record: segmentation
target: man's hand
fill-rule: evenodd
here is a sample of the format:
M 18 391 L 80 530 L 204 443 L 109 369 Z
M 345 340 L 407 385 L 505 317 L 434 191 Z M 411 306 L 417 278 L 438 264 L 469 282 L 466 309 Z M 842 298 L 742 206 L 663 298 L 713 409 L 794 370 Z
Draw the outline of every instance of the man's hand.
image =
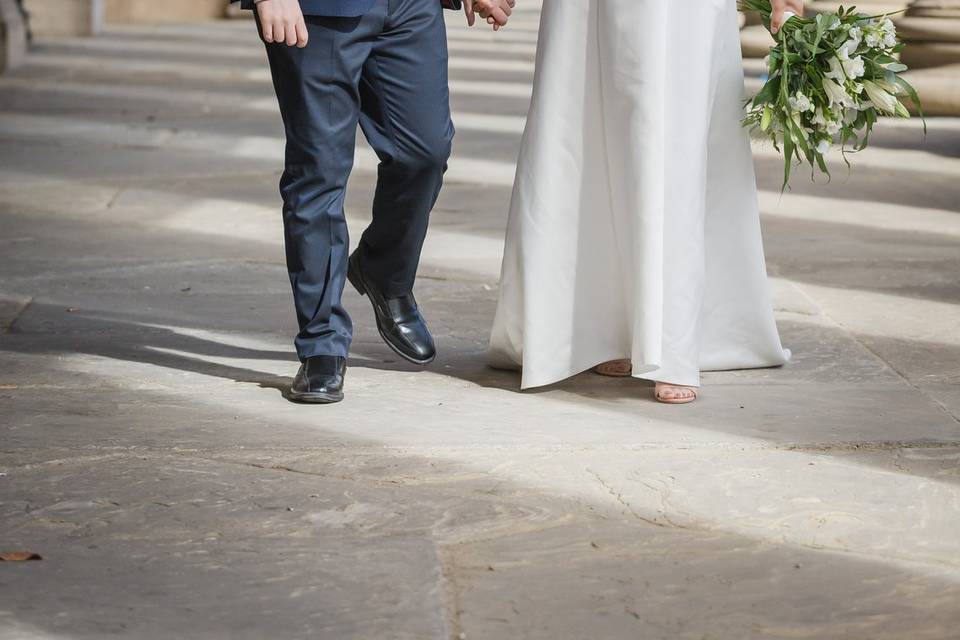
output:
M 804 9 L 803 0 L 770 0 L 773 10 L 771 18 L 771 32 L 774 34 L 778 33 L 785 21 L 784 14 L 787 12 L 792 12 L 799 16 L 804 16 Z
M 306 47 L 308 40 L 308 33 L 302 11 L 298 0 L 258 0 L 256 7 L 261 25 L 263 40 L 268 43 L 285 43 L 289 46 Z
M 493 26 L 494 30 L 498 30 L 507 24 L 516 0 L 464 0 L 464 8 L 467 18 L 468 25 L 473 26 L 475 23 L 476 15 L 480 15 L 484 19 Z

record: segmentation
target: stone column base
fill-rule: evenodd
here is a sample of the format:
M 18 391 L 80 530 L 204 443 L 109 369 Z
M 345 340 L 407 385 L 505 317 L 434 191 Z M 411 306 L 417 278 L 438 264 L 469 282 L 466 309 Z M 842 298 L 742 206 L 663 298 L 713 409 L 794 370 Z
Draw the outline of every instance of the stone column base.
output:
M 22 65 L 26 55 L 27 47 L 26 27 L 17 4 L 15 0 L 0 0 L 0 74 Z
M 247 19 L 253 19 L 253 11 L 247 10 L 241 10 L 239 2 L 229 3 L 227 8 L 226 15 L 228 18 Z
M 227 0 L 164 0 L 160 3 L 156 0 L 106 0 L 106 19 L 107 23 L 128 24 L 185 23 L 222 18 L 226 16 L 227 8 Z
M 899 33 L 906 45 L 901 55 L 902 61 L 912 68 L 927 68 L 960 63 L 960 0 L 914 0 L 904 15 L 896 20 Z
M 908 72 L 905 77 L 914 85 L 920 97 L 925 114 L 931 116 L 960 116 L 960 64 L 943 66 Z M 908 101 L 904 101 L 912 113 L 917 113 L 916 108 Z
M 31 31 L 36 36 L 88 36 L 97 34 L 102 27 L 103 9 L 102 0 L 25 0 L 26 9 L 29 15 Z

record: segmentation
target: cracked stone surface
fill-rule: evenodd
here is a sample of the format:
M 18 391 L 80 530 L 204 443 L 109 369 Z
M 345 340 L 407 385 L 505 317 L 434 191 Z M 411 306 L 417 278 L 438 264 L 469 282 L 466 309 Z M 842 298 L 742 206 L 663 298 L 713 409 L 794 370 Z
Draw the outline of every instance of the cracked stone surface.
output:
M 101 38 L 40 41 L 22 70 L 0 78 L 0 550 L 36 551 L 42 562 L 0 563 L 0 640 L 90 638 L 571 639 L 953 639 L 960 619 L 960 119 L 932 119 L 925 141 L 916 123 L 882 123 L 849 174 L 839 165 L 830 185 L 796 179 L 792 191 L 779 196 L 780 163 L 769 149 L 756 149 L 765 235 L 779 324 L 795 359 L 783 369 L 707 374 L 702 400 L 686 408 L 657 405 L 647 383 L 583 375 L 542 391 L 519 393 L 517 374 L 486 368 L 483 354 L 494 307 L 509 187 L 529 96 L 538 9 L 529 3 L 501 35 L 467 30 L 450 15 L 451 78 L 459 138 L 427 243 L 417 293 L 439 341 L 441 358 L 425 371 L 400 363 L 376 336 L 367 302 L 349 291 L 346 302 L 358 325 L 344 403 L 322 408 L 291 405 L 281 396 L 297 366 L 291 343 L 294 320 L 283 260 L 277 191 L 283 134 L 260 48 L 246 20 L 185 26 L 111 28 Z M 367 218 L 374 178 L 369 152 L 358 138 L 358 168 L 349 188 L 348 213 L 355 237 Z M 510 62 L 494 73 L 476 64 L 493 56 Z M 756 83 L 757 66 L 747 60 L 748 82 Z

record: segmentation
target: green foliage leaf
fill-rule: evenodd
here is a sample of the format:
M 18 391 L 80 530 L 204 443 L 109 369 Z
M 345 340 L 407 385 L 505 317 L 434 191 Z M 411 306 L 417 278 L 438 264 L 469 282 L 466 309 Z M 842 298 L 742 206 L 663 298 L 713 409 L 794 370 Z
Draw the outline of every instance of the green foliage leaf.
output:
M 898 76 L 895 79 L 895 83 L 904 90 L 916 108 L 920 116 L 923 123 L 924 134 L 927 134 L 927 126 L 922 107 L 921 101 L 915 88 L 907 81 L 903 78 Z
M 780 90 L 781 78 L 779 75 L 770 79 L 761 89 L 753 99 L 752 101 L 754 105 L 759 105 L 774 102 Z

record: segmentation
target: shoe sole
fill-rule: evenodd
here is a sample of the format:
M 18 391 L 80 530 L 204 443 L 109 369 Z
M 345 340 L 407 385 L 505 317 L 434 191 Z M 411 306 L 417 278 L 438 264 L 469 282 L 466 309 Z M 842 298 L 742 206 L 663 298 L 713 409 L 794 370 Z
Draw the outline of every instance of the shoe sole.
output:
M 333 404 L 342 401 L 345 396 L 341 393 L 337 394 L 317 393 L 297 393 L 289 392 L 287 398 L 293 402 L 305 404 Z
M 428 359 L 417 359 L 406 354 L 400 350 L 390 341 L 382 327 L 382 325 L 376 305 L 367 293 L 366 288 L 361 281 L 358 283 L 359 277 L 355 277 L 349 268 L 347 276 L 350 282 L 360 295 L 368 298 L 373 309 L 379 335 L 384 342 L 392 351 L 405 360 L 414 364 L 423 366 L 432 363 L 436 358 L 436 353 Z

